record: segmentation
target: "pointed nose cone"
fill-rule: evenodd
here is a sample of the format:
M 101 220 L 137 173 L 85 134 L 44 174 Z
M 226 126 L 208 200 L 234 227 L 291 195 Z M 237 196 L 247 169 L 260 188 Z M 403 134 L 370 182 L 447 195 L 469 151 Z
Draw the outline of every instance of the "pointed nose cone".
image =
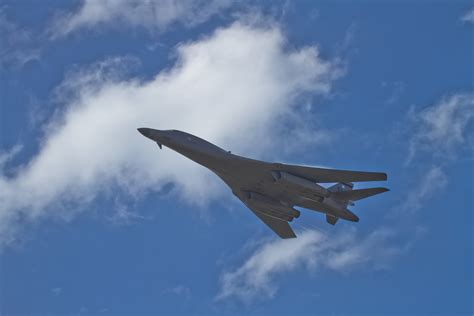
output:
M 169 138 L 167 135 L 167 131 L 158 130 L 149 128 L 137 128 L 138 131 L 144 136 L 152 140 L 157 143 L 161 149 L 163 144 L 164 145 L 168 146 L 169 144 Z
M 138 128 L 137 130 L 144 136 L 148 138 L 151 138 L 152 132 L 153 130 L 149 128 Z

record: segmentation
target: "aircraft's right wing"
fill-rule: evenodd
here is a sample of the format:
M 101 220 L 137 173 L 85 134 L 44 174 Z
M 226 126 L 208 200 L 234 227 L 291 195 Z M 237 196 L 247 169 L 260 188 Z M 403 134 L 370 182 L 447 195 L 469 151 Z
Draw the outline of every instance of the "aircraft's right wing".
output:
M 352 171 L 320 168 L 305 166 L 281 164 L 279 163 L 275 163 L 271 165 L 277 170 L 285 171 L 294 175 L 319 183 L 357 182 L 366 181 L 383 181 L 387 180 L 387 173 Z
M 252 212 L 258 217 L 271 229 L 279 236 L 284 239 L 292 238 L 296 238 L 296 236 L 294 232 L 287 221 L 282 220 L 269 216 L 266 215 L 256 210 L 251 209 Z

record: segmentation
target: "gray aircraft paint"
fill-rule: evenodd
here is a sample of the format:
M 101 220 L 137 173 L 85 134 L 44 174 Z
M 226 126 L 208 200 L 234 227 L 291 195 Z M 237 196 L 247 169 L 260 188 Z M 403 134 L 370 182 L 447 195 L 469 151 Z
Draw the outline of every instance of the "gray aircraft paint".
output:
M 363 181 L 385 181 L 387 177 L 386 173 L 352 171 L 318 168 L 260 161 L 232 154 L 205 140 L 193 135 L 177 130 L 159 130 L 147 128 L 138 128 L 141 134 L 157 143 L 159 147 L 165 146 L 181 154 L 212 171 L 224 181 L 238 198 L 267 225 L 282 238 L 292 238 L 296 237 L 288 222 L 299 216 L 300 212 L 292 207 L 297 206 L 325 213 L 327 222 L 333 225 L 341 218 L 350 221 L 358 222 L 359 218 L 353 213 L 347 209 L 347 205 L 352 205 L 354 201 L 388 191 L 386 188 L 376 188 L 352 190 L 352 182 Z M 338 183 L 330 188 L 325 188 L 317 183 Z

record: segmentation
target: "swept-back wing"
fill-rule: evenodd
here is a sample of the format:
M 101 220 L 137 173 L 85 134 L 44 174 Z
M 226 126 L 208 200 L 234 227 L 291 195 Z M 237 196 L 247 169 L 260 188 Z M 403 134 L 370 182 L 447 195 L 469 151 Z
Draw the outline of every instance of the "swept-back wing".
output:
M 246 203 L 245 193 L 239 190 L 233 190 L 234 195 L 240 199 L 257 217 L 271 229 L 280 237 L 285 239 L 292 238 L 297 238 L 294 232 L 290 226 L 287 220 L 277 218 L 277 217 L 264 214 L 265 210 L 259 210 L 255 207 L 248 203 Z
M 275 163 L 273 166 L 277 170 L 285 171 L 299 177 L 305 178 L 311 181 L 319 183 L 342 182 L 353 182 L 376 181 L 383 181 L 387 180 L 387 173 L 352 171 L 320 168 L 304 166 Z
M 268 216 L 256 210 L 250 209 L 254 214 L 258 217 L 271 229 L 279 236 L 284 239 L 292 238 L 296 238 L 296 236 L 294 232 L 287 221 L 278 219 L 270 216 Z

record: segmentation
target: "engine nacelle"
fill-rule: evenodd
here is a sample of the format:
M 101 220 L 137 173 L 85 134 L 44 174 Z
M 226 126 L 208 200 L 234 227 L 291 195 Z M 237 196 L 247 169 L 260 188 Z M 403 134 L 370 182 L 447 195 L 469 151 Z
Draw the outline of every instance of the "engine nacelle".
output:
M 293 219 L 293 217 L 286 215 L 274 210 L 266 208 L 261 208 L 263 209 L 257 209 L 256 211 L 264 214 L 268 216 L 276 218 L 282 220 L 291 222 Z
M 313 182 L 308 180 L 291 174 L 286 172 L 280 171 L 272 171 L 272 176 L 276 183 L 285 186 L 290 189 L 295 190 L 303 196 L 310 198 L 319 197 L 327 197 L 331 194 L 327 189 Z
M 250 207 L 259 211 L 262 213 L 275 217 L 289 221 L 291 221 L 294 217 L 298 218 L 300 216 L 300 212 L 291 207 L 283 205 L 277 201 L 255 192 L 247 192 L 247 198 L 246 202 Z

